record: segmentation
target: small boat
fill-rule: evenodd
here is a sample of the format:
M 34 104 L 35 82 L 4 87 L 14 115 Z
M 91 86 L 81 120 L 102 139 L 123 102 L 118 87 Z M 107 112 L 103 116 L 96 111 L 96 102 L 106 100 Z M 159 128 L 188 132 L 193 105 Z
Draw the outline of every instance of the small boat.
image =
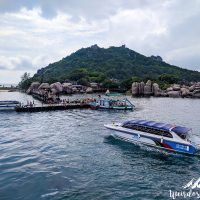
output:
M 133 110 L 134 106 L 135 107 L 127 98 L 121 100 L 109 99 L 105 98 L 101 98 L 93 102 L 90 102 L 89 104 L 92 109 L 109 109 L 126 110 Z
M 20 102 L 16 101 L 0 101 L 0 111 L 5 110 L 14 110 L 16 106 L 19 106 L 20 104 Z
M 108 89 L 105 93 L 106 96 L 121 96 L 121 94 L 116 92 L 110 92 Z
M 116 123 L 105 125 L 104 126 L 109 129 L 113 130 L 112 134 L 110 135 L 114 137 L 114 138 L 122 140 L 133 143 L 141 143 L 150 146 L 160 148 L 166 150 L 177 152 L 181 153 L 192 154 L 196 153 L 199 148 L 199 144 L 195 144 L 194 142 L 191 142 L 191 133 L 190 135 L 191 130 L 190 128 L 163 123 L 153 121 L 141 120 L 131 120 L 123 123 Z
M 108 96 L 121 96 L 123 94 L 117 93 L 108 93 L 104 95 Z

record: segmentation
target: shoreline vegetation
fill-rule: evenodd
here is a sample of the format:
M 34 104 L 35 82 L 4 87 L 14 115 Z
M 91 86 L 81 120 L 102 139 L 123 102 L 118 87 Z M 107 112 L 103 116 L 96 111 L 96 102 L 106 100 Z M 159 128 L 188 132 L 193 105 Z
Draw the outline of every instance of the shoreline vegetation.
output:
M 11 86 L 13 85 L 9 86 L 0 85 L 0 92 L 13 92 L 18 91 L 18 87 L 16 86 Z

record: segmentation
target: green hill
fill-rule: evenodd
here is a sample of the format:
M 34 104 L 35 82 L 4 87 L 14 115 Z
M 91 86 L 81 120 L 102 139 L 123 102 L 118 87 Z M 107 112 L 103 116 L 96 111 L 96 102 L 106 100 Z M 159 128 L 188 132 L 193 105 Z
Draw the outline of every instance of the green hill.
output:
M 37 80 L 39 81 L 48 82 L 63 81 L 67 79 L 77 81 L 83 84 L 89 82 L 103 82 L 105 83 L 111 80 L 118 80 L 119 82 L 123 82 L 127 80 L 133 79 L 132 77 L 145 80 L 149 78 L 154 80 L 158 79 L 162 81 L 163 80 L 173 79 L 170 81 L 200 81 L 200 72 L 185 69 L 175 66 L 173 66 L 162 61 L 162 58 L 158 56 L 147 57 L 132 50 L 128 48 L 126 48 L 124 44 L 120 47 L 101 48 L 96 45 L 87 48 L 83 48 L 57 62 L 50 64 L 46 67 L 38 70 L 31 80 L 33 81 Z

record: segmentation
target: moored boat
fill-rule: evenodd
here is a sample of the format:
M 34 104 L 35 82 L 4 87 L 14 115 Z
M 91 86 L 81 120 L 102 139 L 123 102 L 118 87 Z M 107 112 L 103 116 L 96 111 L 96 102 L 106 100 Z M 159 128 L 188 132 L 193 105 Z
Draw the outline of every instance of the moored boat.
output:
M 104 125 L 107 128 L 113 130 L 112 134 L 111 134 L 114 138 L 122 140 L 133 143 L 141 143 L 150 146 L 156 147 L 167 150 L 181 153 L 192 154 L 196 153 L 199 148 L 198 144 L 193 143 L 191 140 L 190 128 L 163 123 L 153 121 L 141 120 L 131 120 L 123 123 L 116 123 Z
M 5 110 L 14 110 L 16 106 L 20 105 L 20 102 L 16 101 L 0 101 L 0 111 Z
M 105 98 L 101 98 L 93 102 L 90 102 L 89 104 L 92 109 L 108 109 L 125 110 L 133 110 L 133 109 L 135 106 L 126 98 L 121 100 L 117 99 L 118 100 Z
M 106 96 L 121 96 L 122 94 L 115 92 L 110 92 L 108 89 L 105 93 Z

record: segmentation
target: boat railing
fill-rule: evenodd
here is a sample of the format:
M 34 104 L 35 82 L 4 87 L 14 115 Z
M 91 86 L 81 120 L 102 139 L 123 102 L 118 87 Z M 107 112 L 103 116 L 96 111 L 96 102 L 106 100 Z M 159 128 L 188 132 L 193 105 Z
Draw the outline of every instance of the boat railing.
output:
M 132 107 L 135 107 L 135 105 L 130 102 L 130 99 L 129 101 L 127 97 L 126 100 Z

